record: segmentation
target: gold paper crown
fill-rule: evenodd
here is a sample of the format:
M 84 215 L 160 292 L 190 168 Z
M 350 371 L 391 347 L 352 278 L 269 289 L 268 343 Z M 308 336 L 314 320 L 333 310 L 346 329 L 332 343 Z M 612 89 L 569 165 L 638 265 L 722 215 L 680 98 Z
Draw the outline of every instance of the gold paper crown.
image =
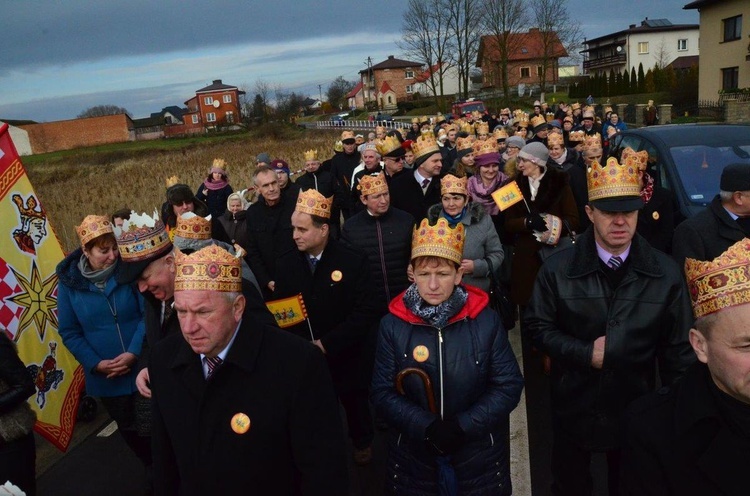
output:
M 21 195 L 17 194 L 13 194 L 12 200 L 16 205 L 20 215 L 23 217 L 44 219 L 46 215 L 45 209 L 40 205 L 40 210 L 35 210 L 38 204 L 36 199 L 32 194 L 27 198 L 24 206 L 24 201 Z
M 318 152 L 316 149 L 312 149 L 304 152 L 304 159 L 306 162 L 309 161 L 317 161 L 318 159 Z
M 594 135 L 586 135 L 584 138 L 584 144 L 583 146 L 585 150 L 591 149 L 602 148 L 601 134 L 597 133 L 592 134 Z
M 533 128 L 537 128 L 536 127 L 546 123 L 547 122 L 543 116 L 539 115 L 531 118 L 530 123 Z
M 411 119 L 411 123 L 414 124 L 420 124 L 420 119 L 418 117 L 414 117 Z
M 429 118 L 426 116 L 421 116 L 420 119 L 420 123 L 423 124 L 428 124 L 429 122 Z
M 85 217 L 80 225 L 75 227 L 77 233 L 81 243 L 81 246 L 84 246 L 90 241 L 106 233 L 113 233 L 113 228 L 111 223 L 107 216 L 89 215 Z
M 576 102 L 571 105 L 572 110 L 577 110 L 581 108 L 581 104 L 577 102 Z
M 494 140 L 476 140 L 473 145 L 473 149 L 474 157 L 476 158 L 479 156 L 484 155 L 490 153 L 494 153 L 498 152 L 498 143 Z
M 354 131 L 346 130 L 341 133 L 341 138 L 339 139 L 343 142 L 344 140 L 355 139 Z
M 343 144 L 341 140 L 337 140 L 334 144 L 334 151 L 338 152 L 342 152 L 343 150 Z
M 461 137 L 457 138 L 456 143 L 456 147 L 457 151 L 460 151 L 468 149 L 472 149 L 475 141 L 475 137 L 471 135 L 465 138 Z
M 494 138 L 498 140 L 502 139 L 506 139 L 508 138 L 508 134 L 505 128 L 501 127 L 494 130 Z
M 579 130 L 577 131 L 570 131 L 569 136 L 569 141 L 574 142 L 584 142 L 586 137 L 586 135 L 584 131 Z
M 384 174 L 382 171 L 376 175 L 363 175 L 357 187 L 363 196 L 383 193 L 389 191 L 387 182 Z
M 379 153 L 384 156 L 396 150 L 401 148 L 401 142 L 394 136 L 387 136 L 382 140 L 376 140 L 376 148 Z
M 191 212 L 187 212 L 178 217 L 176 222 L 175 235 L 185 239 L 204 240 L 211 239 L 212 235 L 211 222 L 211 215 L 205 218 Z
M 644 171 L 647 169 L 649 156 L 648 151 L 644 150 L 637 152 L 631 147 L 627 147 L 622 151 L 621 158 L 622 163 L 631 163 L 636 165 L 639 170 Z
M 476 131 L 477 135 L 488 135 L 489 133 L 489 125 L 487 122 L 479 121 L 476 124 Z
M 435 123 L 438 123 L 446 120 L 443 114 L 441 113 L 436 114 Z
M 695 318 L 699 318 L 729 307 L 750 303 L 750 239 L 744 238 L 730 247 L 723 254 L 711 261 L 700 261 L 689 258 L 685 259 L 685 272 Z
M 565 147 L 564 138 L 562 133 L 557 132 L 553 132 L 548 135 L 547 140 L 547 144 L 548 148 L 557 145 Z
M 167 188 L 179 183 L 179 178 L 176 174 L 172 176 L 168 177 L 165 180 L 165 184 Z
M 216 168 L 225 169 L 226 167 L 226 163 L 225 159 L 221 158 L 215 158 L 212 164 L 212 168 Z
M 311 188 L 306 191 L 300 191 L 296 204 L 295 211 L 317 216 L 329 219 L 331 215 L 331 209 L 333 198 L 334 197 L 326 198 L 316 190 Z
M 153 212 L 153 217 L 146 214 L 137 214 L 132 210 L 130 218 L 124 221 L 121 227 L 114 230 L 121 258 L 125 262 L 136 262 L 150 259 L 166 252 L 172 247 L 169 235 L 163 222 L 159 220 L 157 212 Z
M 595 109 L 593 106 L 589 105 L 588 105 L 583 108 L 584 113 L 585 112 L 591 112 L 592 114 L 595 113 Z
M 184 254 L 176 248 L 175 261 L 176 271 L 175 275 L 174 290 L 179 291 L 195 290 L 200 291 L 238 292 L 242 290 L 241 278 L 241 258 L 233 255 L 223 248 L 216 245 L 210 245 L 189 255 Z
M 518 118 L 521 115 L 525 113 L 520 109 L 515 109 L 513 112 L 514 117 Z
M 529 124 L 529 118 L 527 113 L 522 112 L 518 114 L 517 119 L 517 125 L 524 128 L 527 128 Z
M 606 106 L 604 109 L 604 113 L 606 114 L 608 112 L 613 112 L 613 108 L 610 106 Z
M 478 110 L 475 110 L 471 112 L 471 115 L 474 120 L 478 120 L 481 119 L 482 115 Z
M 448 174 L 441 179 L 441 196 L 447 194 L 455 194 L 468 195 L 467 185 L 468 177 L 457 177 L 451 174 Z
M 546 120 L 547 123 L 552 122 L 550 121 L 554 120 L 554 113 L 550 112 L 547 112 L 545 116 Z
M 475 133 L 475 129 L 473 125 L 470 123 L 464 120 L 463 120 L 459 123 L 460 129 L 460 131 L 467 133 L 468 135 L 472 135 Z
M 607 161 L 606 167 L 602 167 L 597 161 L 593 161 L 587 172 L 587 178 L 589 201 L 608 199 L 622 197 L 639 197 L 641 186 L 638 176 L 638 169 L 633 165 L 620 165 L 614 157 L 610 157 Z
M 416 159 L 436 153 L 440 151 L 440 148 L 435 138 L 434 134 L 430 131 L 424 132 L 424 130 L 418 138 L 412 142 L 412 149 Z
M 415 228 L 412 239 L 412 245 L 411 260 L 423 256 L 433 256 L 447 259 L 460 265 L 462 260 L 464 240 L 464 228 L 463 223 L 458 223 L 455 228 L 451 228 L 445 218 L 439 218 L 434 226 L 430 225 L 428 219 L 423 219 L 418 227 Z

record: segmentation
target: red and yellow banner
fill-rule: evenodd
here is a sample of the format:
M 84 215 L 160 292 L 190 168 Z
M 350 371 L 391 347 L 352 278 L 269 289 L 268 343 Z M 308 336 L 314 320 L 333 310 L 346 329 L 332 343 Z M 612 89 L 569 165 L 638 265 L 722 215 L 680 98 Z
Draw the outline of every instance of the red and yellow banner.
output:
M 10 138 L 7 124 L 0 124 L 0 331 L 6 332 L 17 345 L 21 359 L 25 364 L 35 383 L 37 393 L 28 400 L 37 415 L 35 430 L 64 452 L 70 443 L 84 381 L 83 371 L 64 345 L 58 333 L 56 265 L 63 259 L 64 253 L 49 223 L 48 216 L 33 189 Z
M 277 323 L 280 328 L 286 328 L 305 321 L 308 317 L 303 299 L 301 294 L 283 299 L 270 301 L 266 302 L 267 307 L 271 313 L 275 318 Z
M 503 211 L 513 205 L 523 200 L 523 195 L 515 181 L 513 181 L 492 193 L 492 196 L 495 202 L 501 211 Z

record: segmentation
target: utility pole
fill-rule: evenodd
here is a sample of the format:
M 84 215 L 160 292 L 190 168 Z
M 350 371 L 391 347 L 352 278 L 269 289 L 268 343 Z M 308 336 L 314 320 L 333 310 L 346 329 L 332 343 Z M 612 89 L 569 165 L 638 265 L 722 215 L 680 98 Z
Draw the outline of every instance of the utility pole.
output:
M 322 88 L 321 84 L 318 84 L 320 99 L 321 105 L 322 103 Z
M 372 74 L 372 68 L 371 70 L 372 64 L 371 57 L 368 56 L 366 63 L 367 63 L 367 85 L 365 95 L 365 110 L 367 110 L 368 105 L 370 98 L 370 87 L 375 84 L 372 80 L 373 75 Z

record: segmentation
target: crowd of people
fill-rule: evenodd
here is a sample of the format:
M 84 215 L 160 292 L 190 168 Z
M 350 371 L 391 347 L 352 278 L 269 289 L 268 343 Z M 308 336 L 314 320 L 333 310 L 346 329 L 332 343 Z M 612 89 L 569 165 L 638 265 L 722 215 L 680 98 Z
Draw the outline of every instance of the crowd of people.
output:
M 750 337 L 750 244 L 749 167 L 727 165 L 716 198 L 706 211 L 675 228 L 669 191 L 660 187 L 648 152 L 610 146 L 611 137 L 625 126 L 609 108 L 600 123 L 592 107 L 561 103 L 553 110 L 536 101 L 533 111 L 414 118 L 408 131 L 376 129 L 372 139 L 344 130 L 325 161 L 318 150 L 307 150 L 298 174 L 285 161 L 258 154 L 249 189 L 233 192 L 223 159 L 216 159 L 197 191 L 170 177 L 160 218 L 132 212 L 87 216 L 76 229 L 82 246 L 58 265 L 60 335 L 84 369 L 88 393 L 99 397 L 146 471 L 155 494 L 349 494 L 348 458 L 362 466 L 371 464 L 373 439 L 380 428 L 388 440 L 388 458 L 382 484 L 389 495 L 511 495 L 509 416 L 520 400 L 524 379 L 503 324 L 491 304 L 491 281 L 498 280 L 516 305 L 525 367 L 539 365 L 548 374 L 552 421 L 552 495 L 592 495 L 591 455 L 606 452 L 609 495 L 744 494 L 739 464 L 750 451 L 750 362 L 746 356 Z M 0 438 L 6 406 L 5 383 L 13 387 L 4 362 L 0 369 Z

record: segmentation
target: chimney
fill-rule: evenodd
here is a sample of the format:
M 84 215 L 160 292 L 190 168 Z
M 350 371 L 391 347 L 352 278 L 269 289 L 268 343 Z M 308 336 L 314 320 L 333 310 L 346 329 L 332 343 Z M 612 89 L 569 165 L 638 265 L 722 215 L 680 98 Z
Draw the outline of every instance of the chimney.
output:
M 630 24 L 629 27 L 631 29 L 633 29 L 637 26 L 634 24 Z
M 388 57 L 389 61 L 390 59 L 394 59 L 394 56 L 393 55 L 389 55 Z
M 213 80 L 213 84 L 219 85 L 222 84 L 222 80 L 220 79 L 216 79 L 218 80 Z

